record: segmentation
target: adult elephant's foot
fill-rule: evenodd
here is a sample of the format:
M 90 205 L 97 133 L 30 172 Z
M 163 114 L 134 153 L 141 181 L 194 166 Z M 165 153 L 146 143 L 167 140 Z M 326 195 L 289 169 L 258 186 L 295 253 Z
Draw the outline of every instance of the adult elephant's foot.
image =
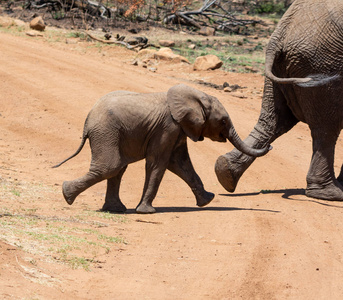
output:
M 136 209 L 136 212 L 142 214 L 151 214 L 156 212 L 156 209 L 149 204 L 143 203 L 142 203 L 138 205 Z
M 75 191 L 75 189 L 73 185 L 70 181 L 64 181 L 62 187 L 62 192 L 64 197 L 66 201 L 69 205 L 72 205 L 74 201 L 79 193 Z
M 330 183 L 326 185 L 322 185 L 315 183 L 308 183 L 307 188 L 305 192 L 306 196 L 308 197 L 325 200 L 338 201 L 343 201 L 343 188 L 341 184 L 337 181 Z
M 196 195 L 197 206 L 202 207 L 206 206 L 207 205 L 214 199 L 215 195 L 212 193 L 205 191 L 204 191 L 200 194 L 202 195 Z
M 120 213 L 124 213 L 127 209 L 125 205 L 119 201 L 120 202 L 112 203 L 105 203 L 102 208 L 101 211 L 109 212 Z
M 219 156 L 216 162 L 215 167 L 215 172 L 218 180 L 223 187 L 229 192 L 234 192 L 240 178 L 243 173 L 244 172 L 237 172 L 237 168 L 235 168 L 230 153 L 227 153 L 227 154 Z

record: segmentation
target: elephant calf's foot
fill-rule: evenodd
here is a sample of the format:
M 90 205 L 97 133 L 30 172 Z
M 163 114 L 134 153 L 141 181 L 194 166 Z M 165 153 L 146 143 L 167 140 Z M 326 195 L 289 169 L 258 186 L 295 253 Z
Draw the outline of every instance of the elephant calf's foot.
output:
M 314 184 L 308 184 L 307 187 L 305 194 L 308 197 L 325 200 L 338 201 L 343 201 L 343 187 L 337 182 L 331 182 L 330 184 L 323 186 L 324 185 Z
M 215 195 L 212 193 L 204 191 L 205 192 L 200 195 L 198 195 L 196 196 L 197 206 L 202 207 L 206 206 L 207 205 L 214 199 Z
M 65 181 L 62 186 L 62 189 L 63 195 L 66 201 L 69 205 L 72 205 L 78 194 L 77 192 L 76 194 L 74 190 L 73 192 L 73 187 L 72 187 L 70 182 L 69 181 Z
M 156 209 L 149 204 L 142 203 L 138 205 L 136 209 L 136 212 L 142 214 L 151 214 L 156 212 Z
M 121 203 L 105 203 L 102 208 L 101 211 L 109 212 L 124 213 L 127 209 L 125 205 L 120 202 Z
M 217 176 L 217 178 L 221 185 L 229 192 L 234 192 L 238 183 L 240 176 L 235 176 L 235 175 L 230 164 L 229 158 L 227 156 L 221 155 L 223 156 L 219 156 L 216 162 L 215 167 L 215 172 Z

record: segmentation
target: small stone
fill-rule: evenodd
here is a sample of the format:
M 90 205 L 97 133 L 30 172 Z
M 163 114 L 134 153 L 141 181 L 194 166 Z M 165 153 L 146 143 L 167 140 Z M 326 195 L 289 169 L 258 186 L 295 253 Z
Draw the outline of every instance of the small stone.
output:
M 136 59 L 132 61 L 131 64 L 131 65 L 138 66 L 138 59 L 137 61 Z
M 210 27 L 205 26 L 203 27 L 199 30 L 199 34 L 202 35 L 207 36 L 211 36 L 215 35 L 215 29 Z
M 233 92 L 230 94 L 234 97 L 242 99 L 246 99 L 247 97 L 242 93 L 237 92 Z
M 251 66 L 245 66 L 245 68 L 248 72 L 249 71 L 253 73 L 257 73 L 259 71 L 257 70 Z
M 220 68 L 223 64 L 223 62 L 215 55 L 205 55 L 207 56 L 203 56 L 197 57 L 194 63 L 193 68 L 195 70 L 214 70 Z
M 3 27 L 8 28 L 12 26 L 13 26 L 14 22 L 12 18 L 3 16 L 0 16 L 0 27 Z
M 30 28 L 36 30 L 40 31 L 44 31 L 45 27 L 46 27 L 44 21 L 41 16 L 39 16 L 37 17 L 32 20 L 31 20 L 30 24 Z
M 180 62 L 184 62 L 189 63 L 189 61 L 184 57 L 173 53 L 173 51 L 169 48 L 162 48 L 157 52 L 155 53 L 155 57 L 156 59 L 165 60 L 171 61 L 176 63 Z
M 34 30 L 32 30 L 27 32 L 26 31 L 26 35 L 33 37 L 38 37 L 36 36 L 40 37 L 43 37 L 43 34 L 38 32 Z
M 171 40 L 160 40 L 159 43 L 162 47 L 171 47 L 175 46 L 175 42 Z
M 233 89 L 230 87 L 225 87 L 224 90 L 224 92 L 232 92 Z
M 18 19 L 14 19 L 13 21 L 16 26 L 19 27 L 25 27 L 26 25 L 27 24 L 23 21 Z

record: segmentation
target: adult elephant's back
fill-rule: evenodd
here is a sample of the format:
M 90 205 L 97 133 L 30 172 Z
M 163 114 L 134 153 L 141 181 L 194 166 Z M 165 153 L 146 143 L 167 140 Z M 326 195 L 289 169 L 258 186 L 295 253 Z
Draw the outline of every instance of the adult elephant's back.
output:
M 333 79 L 332 76 L 342 75 L 343 70 L 342 66 L 343 58 L 343 1 L 331 0 L 324 1 L 312 0 L 299 0 L 294 2 L 284 15 L 271 37 L 266 50 L 266 76 L 276 82 L 283 84 L 293 83 L 308 86 L 322 85 Z

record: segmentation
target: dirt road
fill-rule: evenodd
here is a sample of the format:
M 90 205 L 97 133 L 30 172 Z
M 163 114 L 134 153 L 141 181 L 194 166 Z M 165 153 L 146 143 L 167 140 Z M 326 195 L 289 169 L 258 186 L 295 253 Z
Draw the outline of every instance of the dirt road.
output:
M 232 150 L 232 145 L 216 143 L 207 140 L 197 143 L 189 142 L 190 154 L 195 167 L 207 190 L 214 192 L 217 196 L 207 208 L 196 208 L 194 197 L 185 183 L 171 173 L 166 173 L 154 204 L 158 212 L 153 215 L 138 215 L 133 213 L 142 192 L 144 177 L 144 161 L 130 165 L 123 179 L 121 198 L 130 211 L 117 219 L 106 219 L 96 211 L 103 205 L 105 183 L 100 183 L 80 195 L 72 206 L 66 205 L 61 193 L 62 180 L 74 179 L 89 170 L 90 154 L 88 146 L 75 158 L 58 169 L 51 169 L 52 165 L 72 154 L 79 145 L 84 119 L 94 103 L 99 97 L 113 90 L 130 90 L 138 92 L 166 91 L 172 85 L 183 82 L 218 97 L 230 113 L 237 130 L 243 139 L 249 133 L 258 118 L 263 84 L 263 76 L 251 74 L 227 74 L 220 71 L 194 73 L 189 66 L 160 64 L 156 73 L 130 64 L 133 52 L 117 47 L 106 48 L 99 53 L 98 49 L 79 45 L 51 44 L 40 40 L 0 33 L 0 288 L 0 298 L 8 299 L 343 299 L 343 203 L 312 200 L 304 196 L 305 179 L 311 155 L 311 139 L 306 125 L 300 124 L 273 144 L 274 149 L 267 156 L 258 159 L 244 176 L 234 194 L 228 194 L 215 179 L 214 164 L 218 156 Z M 197 78 L 219 84 L 225 81 L 247 87 L 242 91 L 247 98 L 243 99 L 191 82 Z M 54 252 L 59 232 L 68 231 L 68 236 L 77 235 L 81 245 L 100 247 L 87 253 L 86 247 L 72 246 L 77 239 L 69 240 L 69 246 Z M 80 257 L 92 257 L 87 268 L 74 268 L 62 261 L 72 250 Z M 109 247 L 102 247 L 99 241 L 92 243 L 86 241 L 96 234 L 99 240 L 116 236 L 124 240 Z M 336 166 L 337 172 L 343 159 L 342 139 L 337 143 Z M 55 235 L 42 234 L 56 230 Z

